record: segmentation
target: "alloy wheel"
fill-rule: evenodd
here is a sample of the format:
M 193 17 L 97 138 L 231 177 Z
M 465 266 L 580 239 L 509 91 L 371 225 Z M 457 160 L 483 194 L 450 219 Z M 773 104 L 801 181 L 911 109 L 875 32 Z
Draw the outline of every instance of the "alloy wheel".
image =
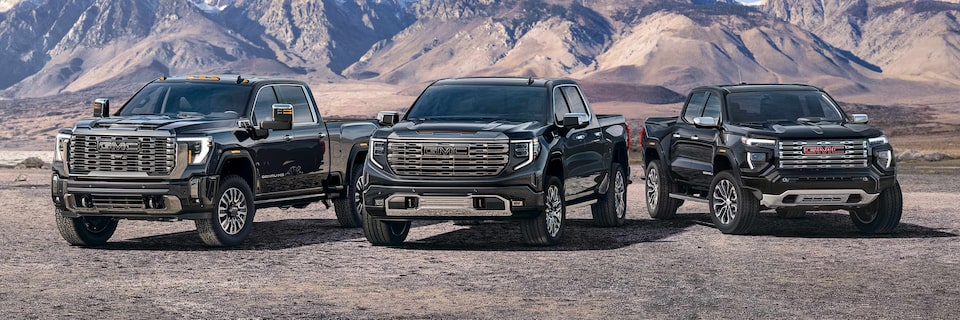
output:
M 734 185 L 730 180 L 725 179 L 719 181 L 714 188 L 712 205 L 719 222 L 725 225 L 731 223 L 736 216 L 738 207 L 738 194 Z
M 246 222 L 247 210 L 247 202 L 245 196 L 242 191 L 234 187 L 226 190 L 220 198 L 218 206 L 218 217 L 222 230 L 229 235 L 236 235 L 242 230 Z

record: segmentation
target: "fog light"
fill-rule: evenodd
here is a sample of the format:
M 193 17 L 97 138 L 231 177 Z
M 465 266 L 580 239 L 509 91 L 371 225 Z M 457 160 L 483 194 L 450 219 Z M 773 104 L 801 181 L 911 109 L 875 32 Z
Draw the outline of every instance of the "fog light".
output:
M 878 165 L 885 169 L 887 169 L 891 167 L 892 163 L 892 152 L 889 150 L 884 150 L 876 153 L 876 161 Z
M 374 202 L 375 205 L 378 206 L 383 206 L 384 204 L 384 199 L 375 199 Z
M 755 169 L 766 163 L 767 159 L 766 153 L 760 152 L 748 152 L 747 155 L 748 165 L 750 169 Z
M 524 201 L 522 200 L 512 200 L 511 202 L 511 206 L 516 207 L 520 207 L 524 206 Z

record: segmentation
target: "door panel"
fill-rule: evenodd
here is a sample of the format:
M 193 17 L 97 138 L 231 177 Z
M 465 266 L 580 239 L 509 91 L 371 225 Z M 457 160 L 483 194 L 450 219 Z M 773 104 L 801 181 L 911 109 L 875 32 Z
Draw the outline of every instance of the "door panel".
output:
M 589 191 L 595 190 L 599 182 L 600 174 L 605 171 L 602 139 L 602 133 L 595 116 L 590 111 L 577 86 L 561 86 L 554 90 L 561 92 L 570 111 L 574 113 L 584 113 L 591 116 L 591 123 L 583 129 L 568 129 L 564 137 L 566 158 L 564 160 L 565 178 L 565 195 L 572 201 L 574 196 L 587 195 Z
M 304 87 L 299 85 L 276 85 L 276 90 L 280 103 L 293 105 L 294 109 L 294 123 L 292 133 L 286 144 L 286 163 L 282 166 L 287 169 L 286 174 L 283 180 L 286 184 L 286 190 L 303 190 L 307 193 L 316 193 L 316 188 L 321 188 L 329 173 L 324 161 L 324 157 L 327 150 L 325 128 L 321 125 L 315 108 L 307 97 Z

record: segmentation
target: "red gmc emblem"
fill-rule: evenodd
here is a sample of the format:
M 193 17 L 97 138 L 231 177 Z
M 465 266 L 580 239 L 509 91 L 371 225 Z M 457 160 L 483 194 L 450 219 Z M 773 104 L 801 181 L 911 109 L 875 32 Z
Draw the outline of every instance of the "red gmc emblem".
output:
M 844 146 L 840 145 L 841 146 L 803 146 L 803 154 L 813 155 L 818 154 L 845 154 Z

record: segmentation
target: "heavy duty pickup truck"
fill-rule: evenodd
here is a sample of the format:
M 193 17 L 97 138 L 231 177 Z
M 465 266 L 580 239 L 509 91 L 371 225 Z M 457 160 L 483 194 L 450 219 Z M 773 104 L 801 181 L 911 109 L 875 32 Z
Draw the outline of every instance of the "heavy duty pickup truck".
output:
M 855 226 L 864 233 L 890 233 L 899 223 L 902 210 L 901 190 L 896 177 L 896 164 L 891 146 L 881 131 L 867 124 L 868 116 L 861 114 L 847 115 L 827 93 L 816 87 L 804 85 L 740 85 L 697 87 L 689 95 L 679 117 L 648 118 L 641 134 L 646 172 L 647 208 L 651 217 L 658 219 L 671 218 L 683 201 L 708 202 L 713 223 L 722 233 L 739 234 L 749 233 L 760 210 L 775 208 L 779 216 L 798 216 L 809 210 L 848 210 Z
M 175 78 L 160 78 L 145 85 L 114 114 L 110 114 L 109 99 L 97 99 L 94 103 L 94 118 L 78 122 L 73 128 L 63 129 L 57 134 L 52 177 L 52 194 L 58 228 L 63 238 L 72 245 L 93 246 L 104 244 L 113 234 L 120 219 L 155 220 L 193 220 L 203 241 L 210 246 L 230 246 L 240 244 L 251 233 L 256 209 L 268 207 L 304 207 L 311 202 L 333 200 L 340 225 L 358 227 L 361 223 L 358 186 L 370 134 L 378 127 L 373 121 L 322 121 L 309 87 L 304 82 L 275 79 L 245 79 L 239 76 L 191 76 Z
M 592 205 L 594 223 L 601 226 L 619 226 L 624 222 L 629 171 L 627 150 L 629 130 L 622 116 L 594 114 L 576 82 L 571 80 L 523 78 L 460 78 L 435 81 L 425 89 L 401 120 L 397 112 L 382 112 L 377 116 L 382 126 L 370 139 L 371 151 L 364 170 L 363 205 L 365 211 L 363 226 L 366 237 L 373 245 L 397 245 L 405 241 L 412 220 L 519 220 L 525 242 L 535 245 L 553 245 L 559 242 L 565 226 L 566 211 L 570 205 Z

